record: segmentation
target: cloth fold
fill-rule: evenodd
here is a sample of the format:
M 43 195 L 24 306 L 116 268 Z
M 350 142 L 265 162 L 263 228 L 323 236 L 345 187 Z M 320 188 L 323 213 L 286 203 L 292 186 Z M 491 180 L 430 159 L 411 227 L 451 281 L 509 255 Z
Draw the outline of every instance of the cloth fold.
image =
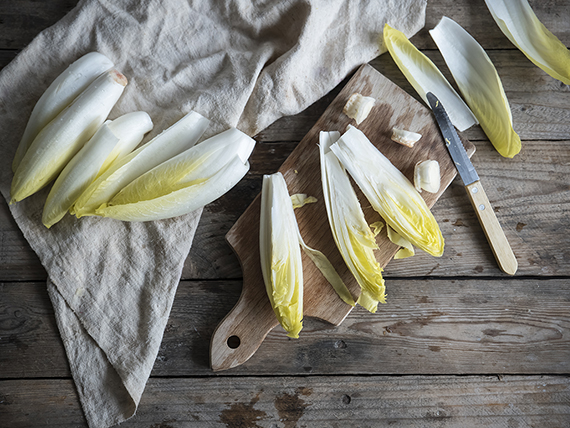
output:
M 144 141 L 149 140 L 193 109 L 213 121 L 204 138 L 234 125 L 252 137 L 280 117 L 298 113 L 330 91 L 353 70 L 384 52 L 380 37 L 386 22 L 410 36 L 424 26 L 426 0 L 355 1 L 351 0 L 289 0 L 277 1 L 225 0 L 83 0 L 58 23 L 39 34 L 0 74 L 0 192 L 8 201 L 12 174 L 10 165 L 31 110 L 47 86 L 74 60 L 92 50 L 107 55 L 130 82 L 109 118 L 140 109 L 150 114 L 156 126 Z M 49 230 L 41 224 L 41 214 L 49 187 L 9 208 L 18 225 L 48 273 L 47 286 L 84 413 L 90 427 L 108 427 L 133 417 L 155 361 L 180 277 L 202 210 L 173 219 L 141 223 L 129 223 L 92 217 L 77 219 L 69 215 Z

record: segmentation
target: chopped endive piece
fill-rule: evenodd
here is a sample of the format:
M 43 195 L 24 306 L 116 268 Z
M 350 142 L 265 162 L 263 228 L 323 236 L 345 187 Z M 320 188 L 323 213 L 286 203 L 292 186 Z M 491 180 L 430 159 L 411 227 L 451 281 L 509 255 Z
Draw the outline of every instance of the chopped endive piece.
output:
M 435 193 L 439 191 L 441 179 L 439 163 L 435 160 L 425 160 L 417 163 L 414 169 L 414 184 L 418 192 L 425 190 L 431 193 Z
M 13 161 L 12 168 L 15 172 L 26 152 L 38 133 L 96 79 L 103 73 L 113 68 L 113 62 L 105 56 L 97 52 L 90 52 L 74 62 L 50 84 L 35 105 L 28 121 Z
M 312 196 L 308 196 L 307 194 L 293 194 L 295 195 L 291 195 L 291 200 L 294 209 L 300 208 L 307 204 L 309 204 L 317 202 L 316 198 Z
M 421 134 L 405 130 L 398 129 L 393 127 L 392 132 L 391 140 L 408 147 L 412 148 L 414 145 L 422 136 Z
M 496 23 L 508 39 L 533 63 L 551 76 L 561 81 L 566 85 L 570 85 L 570 53 L 565 45 L 540 22 L 527 0 L 484 0 Z
M 101 126 L 120 97 L 127 83 L 127 79 L 115 69 L 103 74 L 99 77 L 68 106 L 62 111 L 47 125 L 38 134 L 22 159 L 13 177 L 11 189 L 11 203 L 19 201 L 33 194 L 55 179 L 64 167 Z
M 429 91 L 434 93 L 446 107 L 451 121 L 459 130 L 463 131 L 478 123 L 477 118 L 430 59 L 417 49 L 406 37 L 403 33 L 386 24 L 383 31 L 384 41 L 394 61 L 421 98 L 429 106 L 426 95 Z
M 415 252 L 413 247 L 411 243 L 396 232 L 392 228 L 388 226 L 387 229 L 387 236 L 391 242 L 402 247 L 395 253 L 394 259 L 401 259 L 409 257 L 414 256 Z
M 371 222 L 370 226 L 372 229 L 374 237 L 375 237 L 381 232 L 385 225 L 382 221 L 377 221 L 372 223 Z
M 95 134 L 65 167 L 56 180 L 49 193 L 45 204 L 42 216 L 42 222 L 48 229 L 62 219 L 68 210 L 86 187 L 93 181 L 105 159 L 118 143 L 119 139 L 109 128 L 107 124 L 103 124 Z
M 303 272 L 300 249 L 301 247 L 335 290 L 341 299 L 353 307 L 355 303 L 348 289 L 328 259 L 321 252 L 307 246 L 301 236 L 285 181 L 281 173 L 277 173 L 264 176 L 261 198 L 259 245 L 261 267 L 264 281 L 270 302 L 278 320 L 290 337 L 297 339 L 302 328 L 303 308 Z
M 129 154 L 111 164 L 106 171 L 97 178 L 81 195 L 74 205 L 73 211 L 77 218 L 88 215 L 95 215 L 98 208 L 109 201 L 122 189 L 138 177 L 171 158 L 194 146 L 209 124 L 209 120 L 195 112 L 191 111 L 181 119 L 150 141 Z
M 375 103 L 375 99 L 371 97 L 366 97 L 359 93 L 353 93 L 350 97 L 343 109 L 343 113 L 349 117 L 355 120 L 357 124 L 359 124 L 368 117 L 369 114 Z
M 248 159 L 255 145 L 254 140 L 234 127 L 209 139 L 162 163 L 134 180 L 113 197 L 109 202 L 102 205 L 95 211 L 97 215 L 125 221 L 150 221 L 176 217 L 196 210 L 219 198 L 236 185 L 245 175 L 249 169 Z
M 355 192 L 344 169 L 329 147 L 336 142 L 341 135 L 337 132 L 321 132 L 319 145 L 320 149 L 321 173 L 323 192 L 328 219 L 335 242 L 347 266 L 361 288 L 361 292 L 357 302 L 371 312 L 376 312 L 378 303 L 386 303 L 385 284 L 382 275 L 383 270 L 377 261 L 373 251 L 378 248 L 375 239 L 375 235 L 368 225 Z
M 468 105 L 477 118 L 483 130 L 495 148 L 502 156 L 511 158 L 520 152 L 521 148 L 520 138 L 513 128 L 511 111 L 499 76 L 494 66 L 484 50 L 475 39 L 453 20 L 443 17 L 437 26 L 430 32 Z M 441 100 L 446 107 L 446 111 L 452 111 L 445 102 Z
M 372 206 L 396 232 L 417 247 L 434 256 L 438 257 L 443 254 L 444 246 L 444 240 L 437 222 L 421 196 L 409 180 L 375 147 L 361 131 L 354 127 L 350 127 L 331 148 L 334 153 L 358 185 Z

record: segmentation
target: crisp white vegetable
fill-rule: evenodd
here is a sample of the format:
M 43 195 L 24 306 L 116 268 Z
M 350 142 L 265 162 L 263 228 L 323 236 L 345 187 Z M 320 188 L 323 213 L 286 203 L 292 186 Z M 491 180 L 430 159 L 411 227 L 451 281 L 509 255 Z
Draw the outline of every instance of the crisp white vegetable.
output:
M 109 129 L 119 137 L 119 141 L 107 158 L 101 167 L 98 175 L 102 174 L 113 162 L 120 160 L 135 149 L 142 140 L 145 134 L 149 132 L 153 129 L 153 123 L 149 115 L 146 112 L 140 111 L 125 114 L 112 121 L 108 124 Z
M 570 53 L 565 45 L 540 22 L 529 4 L 527 0 L 484 0 L 495 21 L 501 30 L 513 44 L 519 48 L 532 62 L 551 76 L 561 81 L 566 85 L 570 85 Z
M 44 208 L 42 218 L 42 222 L 48 229 L 63 218 L 65 214 L 85 188 L 94 180 L 102 164 L 120 140 L 110 129 L 107 124 L 103 124 L 95 134 L 65 167 L 56 180 L 49 193 Z
M 440 175 L 440 168 L 439 163 L 435 160 L 425 160 L 417 163 L 414 169 L 414 184 L 418 192 L 425 190 L 431 193 L 435 193 L 439 191 L 441 178 Z
M 359 124 L 368 117 L 369 114 L 375 103 L 375 99 L 371 97 L 364 96 L 359 93 L 353 93 L 345 105 L 343 109 L 343 113 L 349 117 L 355 119 L 356 123 Z
M 476 117 L 432 61 L 415 47 L 402 32 L 392 28 L 386 23 L 383 33 L 385 44 L 396 64 L 425 103 L 429 106 L 426 94 L 430 92 L 434 93 L 445 106 L 452 123 L 461 131 L 479 123 Z
M 255 140 L 235 128 L 231 128 L 205 141 L 162 163 L 131 182 L 107 203 L 97 209 L 95 214 L 125 221 L 144 221 L 157 220 L 174 217 L 194 211 L 219 198 L 237 184 L 249 169 L 248 159 L 255 145 Z
M 121 95 L 127 83 L 127 79 L 115 69 L 101 75 L 67 107 L 62 111 L 47 125 L 41 130 L 22 159 L 13 177 L 11 191 L 11 203 L 24 199 L 42 188 L 54 179 L 71 159 L 92 136 L 102 124 Z
M 348 171 L 373 207 L 397 233 L 424 251 L 434 256 L 442 256 L 444 247 L 444 241 L 438 224 L 421 196 L 410 181 L 375 147 L 361 131 L 354 127 L 350 127 L 331 148 L 333 152 Z
M 293 209 L 284 179 L 280 173 L 270 175 L 264 175 L 261 196 L 260 227 L 259 240 L 261 269 L 268 296 L 272 307 L 279 322 L 290 338 L 298 338 L 302 328 L 303 308 L 303 273 L 301 253 L 298 237 L 298 227 Z
M 391 139 L 396 142 L 403 145 L 411 148 L 422 136 L 421 134 L 405 130 L 398 129 L 393 127 Z
M 66 166 L 56 180 L 50 191 L 44 207 L 42 219 L 43 224 L 49 228 L 63 218 L 65 214 L 82 193 L 104 169 L 106 164 L 127 150 L 132 150 L 142 139 L 145 133 L 149 132 L 153 125 L 149 115 L 144 112 L 132 112 L 124 115 L 112 121 L 107 121 L 83 147 Z
M 12 168 L 15 172 L 26 152 L 38 133 L 82 92 L 99 76 L 113 67 L 113 62 L 105 56 L 96 52 L 92 52 L 83 56 L 74 62 L 52 82 L 37 102 L 32 111 L 13 161 Z
M 513 129 L 511 110 L 498 74 L 494 66 L 484 50 L 474 38 L 470 35 L 458 24 L 447 17 L 443 17 L 438 25 L 430 32 L 467 103 L 479 121 L 482 128 L 493 145 L 502 156 L 511 158 L 521 151 L 521 139 Z M 450 107 L 442 101 L 447 111 L 452 111 Z
M 361 287 L 361 293 L 356 302 L 371 312 L 376 312 L 378 303 L 385 303 L 385 284 L 382 275 L 383 270 L 377 261 L 373 250 L 378 248 L 375 239 L 375 235 L 368 225 L 355 192 L 345 171 L 336 157 L 330 150 L 330 146 L 337 141 L 340 136 L 339 132 L 321 132 L 319 145 L 320 149 L 321 173 L 323 192 L 328 219 L 335 242 L 347 266 Z M 347 289 L 348 295 L 343 298 L 348 304 L 353 299 Z
M 138 177 L 171 158 L 192 147 L 202 135 L 209 124 L 209 120 L 192 111 L 177 122 L 147 143 L 121 159 L 116 161 L 85 190 L 76 202 L 73 208 L 73 212 L 78 218 L 87 215 L 94 215 L 97 208 L 108 202 L 122 189 Z
M 261 269 L 267 293 L 273 309 L 279 322 L 288 333 L 288 337 L 297 338 L 302 327 L 303 309 L 303 270 L 299 245 L 309 257 L 345 302 L 354 306 L 354 302 L 346 286 L 328 259 L 319 251 L 307 246 L 301 236 L 285 181 L 281 173 L 276 173 L 271 175 L 264 175 L 261 198 L 260 227 L 259 240 Z
M 307 204 L 316 203 L 317 199 L 313 196 L 309 196 L 306 194 L 293 194 L 295 195 L 291 195 L 291 200 L 294 209 L 300 208 L 306 205 Z

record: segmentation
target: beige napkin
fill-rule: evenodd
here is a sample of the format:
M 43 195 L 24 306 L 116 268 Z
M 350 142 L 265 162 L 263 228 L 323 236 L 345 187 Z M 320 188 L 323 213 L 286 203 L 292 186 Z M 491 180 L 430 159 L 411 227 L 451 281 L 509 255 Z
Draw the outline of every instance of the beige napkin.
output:
M 284 0 L 276 1 L 226 0 L 84 0 L 57 24 L 44 31 L 0 73 L 0 191 L 9 200 L 12 159 L 32 107 L 51 81 L 78 57 L 92 50 L 106 54 L 130 80 L 126 90 L 110 117 L 141 109 L 149 113 L 156 125 L 148 140 L 193 109 L 214 121 L 208 135 L 234 125 L 252 136 L 282 116 L 298 113 L 332 89 L 351 71 L 382 53 L 379 36 L 386 22 L 411 36 L 424 25 L 426 0 L 357 1 L 353 0 Z M 143 223 L 124 223 L 108 219 L 67 217 L 48 231 L 41 224 L 41 212 L 47 193 L 47 189 L 9 208 L 17 223 L 49 274 L 47 285 L 54 307 L 58 324 L 85 416 L 90 427 L 109 427 L 134 415 L 155 360 L 181 273 L 201 212 L 195 212 L 175 219 Z

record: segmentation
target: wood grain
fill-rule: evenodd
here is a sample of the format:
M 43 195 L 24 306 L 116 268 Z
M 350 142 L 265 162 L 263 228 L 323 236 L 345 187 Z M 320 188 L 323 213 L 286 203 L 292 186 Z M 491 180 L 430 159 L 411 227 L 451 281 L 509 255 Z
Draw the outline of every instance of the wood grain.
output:
M 317 148 L 320 131 L 338 131 L 342 133 L 355 122 L 343 113 L 343 108 L 352 94 L 357 93 L 374 98 L 376 102 L 369 115 L 358 127 L 370 140 L 408 179 L 413 180 L 414 166 L 420 161 L 430 159 L 438 161 L 441 175 L 441 187 L 437 193 L 424 192 L 422 196 L 430 208 L 458 173 L 446 149 L 439 129 L 431 112 L 379 73 L 369 65 L 363 65 L 347 84 L 279 169 L 285 179 L 290 194 L 303 193 L 316 197 L 317 202 L 296 211 L 297 220 L 301 234 L 307 245 L 323 252 L 331 262 L 355 298 L 360 294 L 360 289 L 355 279 L 348 270 L 335 244 L 328 224 L 320 180 L 320 162 Z M 259 222 L 260 200 L 259 195 L 229 231 L 226 238 L 238 256 L 243 271 L 244 283 L 242 294 L 237 304 L 217 328 L 211 341 L 211 362 L 213 370 L 224 370 L 235 367 L 250 358 L 277 321 L 268 299 L 261 273 L 259 253 Z M 303 268 L 304 284 L 303 313 L 339 325 L 352 308 L 343 302 L 308 257 L 304 257 Z M 375 254 L 380 266 L 385 267 L 399 248 L 390 241 L 384 232 L 377 236 L 378 249 Z M 394 127 L 419 132 L 423 136 L 412 149 L 395 143 L 389 139 Z M 362 194 L 357 192 L 362 203 L 364 213 L 370 223 L 382 219 L 368 204 Z M 463 140 L 468 154 L 474 153 L 474 147 L 469 141 Z M 228 342 L 230 338 L 240 342 L 231 347 Z
M 298 340 L 288 339 L 284 331 L 279 327 L 270 332 L 254 356 L 244 364 L 223 374 L 232 376 L 259 375 L 280 375 L 367 374 L 371 375 L 406 374 L 515 374 L 570 373 L 570 284 L 567 279 L 519 279 L 515 278 L 501 281 L 494 279 L 386 279 L 388 302 L 373 315 L 359 307 L 353 310 L 339 327 L 313 318 L 306 318 L 302 337 Z M 41 283 L 11 283 L 0 285 L 0 379 L 69 377 L 69 371 L 45 285 Z M 180 283 L 152 376 L 213 376 L 209 366 L 209 342 L 216 326 L 237 301 L 241 290 L 242 281 L 185 281 Z
M 148 383 L 139 408 L 135 417 L 120 425 L 126 427 L 150 426 L 154 428 L 201 427 L 249 428 L 258 427 L 316 427 L 339 428 L 349 426 L 362 428 L 392 426 L 416 428 L 426 428 L 447 426 L 488 427 L 534 427 L 566 428 L 570 423 L 570 381 L 568 377 L 546 376 L 537 377 L 509 376 L 426 377 L 420 376 L 388 377 L 351 377 L 349 382 L 342 376 L 320 377 L 284 377 L 277 380 L 273 377 L 174 379 L 151 379 Z M 46 427 L 86 427 L 71 380 L 25 380 L 21 381 L 0 381 L 0 390 L 12 392 L 0 394 L 0 403 L 4 417 L 11 421 L 11 428 Z

